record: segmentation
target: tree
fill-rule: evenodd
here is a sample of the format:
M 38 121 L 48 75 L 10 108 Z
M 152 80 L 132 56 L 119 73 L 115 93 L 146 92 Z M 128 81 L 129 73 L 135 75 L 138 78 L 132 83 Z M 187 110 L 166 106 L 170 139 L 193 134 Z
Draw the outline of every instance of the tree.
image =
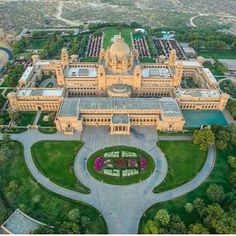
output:
M 199 198 L 196 198 L 193 202 L 194 207 L 197 211 L 200 216 L 204 216 L 206 214 L 206 210 L 205 209 L 206 205 L 203 199 Z
M 33 234 L 54 234 L 54 232 L 55 234 L 54 229 L 50 228 L 50 227 L 42 225 L 40 225 L 37 229 L 31 232 Z
M 81 231 L 80 225 L 74 222 L 66 221 L 62 223 L 59 228 L 59 232 L 65 234 L 79 234 L 83 233 Z
M 213 132 L 208 128 L 204 128 L 199 130 L 194 131 L 193 138 L 193 143 L 199 145 L 201 150 L 206 151 L 208 148 L 208 146 L 215 143 L 215 137 Z
M 1 146 L 0 151 L 0 163 L 2 163 L 8 160 L 12 155 L 12 150 L 11 150 L 5 145 L 3 146 Z
M 231 173 L 230 176 L 230 181 L 236 188 L 236 171 L 235 171 Z
M 215 184 L 211 184 L 207 189 L 207 191 L 206 191 L 208 199 L 213 202 L 222 202 L 224 198 L 224 194 L 225 195 L 223 187 L 219 185 Z
M 160 210 L 156 213 L 155 218 L 154 218 L 156 222 L 162 224 L 160 225 L 165 226 L 169 224 L 170 220 L 170 216 L 167 210 L 166 209 L 162 209 Z
M 228 156 L 227 160 L 228 160 L 229 165 L 234 169 L 236 169 L 236 157 L 232 156 Z
M 83 229 L 86 229 L 89 224 L 91 223 L 91 219 L 90 218 L 86 216 L 82 216 L 81 219 L 81 227 L 82 225 Z
M 194 208 L 193 204 L 191 203 L 187 203 L 185 206 L 185 211 L 190 214 L 190 212 L 191 214 Z
M 10 113 L 9 111 L 9 116 L 12 121 L 17 122 L 20 118 L 20 113 L 15 111 L 11 111 Z
M 209 232 L 203 225 L 199 223 L 194 223 L 196 224 L 191 224 L 189 227 L 189 234 L 209 234 Z
M 152 220 L 148 220 L 146 224 L 144 225 L 143 232 L 145 234 L 158 234 L 160 233 L 154 221 Z
M 169 228 L 168 233 L 171 234 L 185 234 L 186 232 L 186 227 L 184 223 L 179 216 L 174 214 L 173 216 L 172 214 L 171 220 L 169 224 Z
M 76 223 L 80 222 L 81 214 L 79 209 L 77 208 L 73 209 L 67 214 L 69 215 L 67 215 L 69 220 L 73 222 L 78 222 Z
M 3 133 L 2 135 L 2 139 L 5 144 L 8 144 L 11 140 L 10 134 L 6 133 Z
M 5 222 L 3 221 L 6 220 L 7 214 L 8 212 L 6 208 L 1 199 L 0 200 L 0 223 L 1 223 Z
M 211 232 L 219 234 L 231 234 L 235 233 L 236 227 L 235 228 L 236 223 L 236 219 L 227 214 L 228 213 L 224 211 L 219 204 L 214 203 L 214 204 L 209 205 L 206 210 L 207 211 L 207 215 L 205 216 L 203 221 L 206 226 L 208 227 Z

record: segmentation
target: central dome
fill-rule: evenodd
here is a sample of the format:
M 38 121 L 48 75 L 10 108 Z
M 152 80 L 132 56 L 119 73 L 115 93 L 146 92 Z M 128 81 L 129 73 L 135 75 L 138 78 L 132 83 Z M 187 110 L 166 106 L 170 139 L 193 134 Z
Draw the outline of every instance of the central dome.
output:
M 110 54 L 111 57 L 115 57 L 115 56 L 119 58 L 119 59 L 128 57 L 130 54 L 130 50 L 129 46 L 125 43 L 123 37 L 122 39 L 121 35 L 117 35 L 119 36 L 116 36 L 115 41 L 111 46 L 109 50 Z

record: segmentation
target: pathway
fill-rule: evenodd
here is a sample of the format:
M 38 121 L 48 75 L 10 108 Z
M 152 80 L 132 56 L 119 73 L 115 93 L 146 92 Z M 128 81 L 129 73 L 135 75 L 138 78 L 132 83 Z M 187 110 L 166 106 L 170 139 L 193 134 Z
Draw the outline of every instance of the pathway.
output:
M 39 120 L 42 113 L 42 111 L 37 111 L 36 116 L 34 120 L 33 125 L 37 125 Z
M 62 15 L 64 5 L 63 1 L 59 1 L 59 2 L 56 15 L 55 16 L 58 20 L 62 21 L 71 26 L 78 26 L 82 23 L 81 22 L 73 21 L 63 18 Z
M 157 136 L 155 128 L 134 128 L 130 136 L 110 136 L 107 128 L 99 128 L 85 127 L 83 134 L 83 138 L 85 144 L 77 155 L 74 165 L 75 173 L 81 182 L 91 189 L 91 194 L 88 195 L 69 190 L 55 184 L 45 177 L 37 168 L 33 162 L 30 149 L 33 144 L 41 140 L 80 140 L 80 133 L 70 136 L 65 136 L 59 133 L 48 135 L 42 134 L 35 130 L 30 130 L 24 133 L 16 135 L 12 135 L 13 139 L 22 142 L 24 146 L 25 161 L 30 172 L 37 181 L 46 188 L 58 194 L 71 199 L 81 201 L 96 207 L 101 213 L 107 222 L 109 233 L 137 233 L 140 219 L 145 211 L 153 204 L 170 200 L 183 195 L 195 189 L 205 181 L 211 172 L 215 161 L 215 149 L 211 146 L 209 149 L 207 160 L 203 168 L 195 178 L 190 182 L 172 190 L 157 194 L 152 193 L 152 189 L 163 181 L 167 173 L 168 166 L 164 155 L 156 145 Z M 114 145 L 122 145 L 135 146 L 140 148 L 152 155 L 156 165 L 154 173 L 146 180 L 141 183 L 125 186 L 115 186 L 102 183 L 98 181 L 89 175 L 86 169 L 86 160 L 93 152 L 106 146 L 111 146 Z M 168 140 L 180 137 L 162 137 Z M 182 137 L 184 140 L 190 137 Z

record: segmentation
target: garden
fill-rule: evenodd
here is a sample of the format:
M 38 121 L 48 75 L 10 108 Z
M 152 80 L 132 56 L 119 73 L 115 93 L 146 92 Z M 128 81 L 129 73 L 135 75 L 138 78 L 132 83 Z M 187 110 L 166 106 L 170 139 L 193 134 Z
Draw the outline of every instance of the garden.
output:
M 122 146 L 118 146 L 116 147 L 109 147 L 98 151 L 93 154 L 88 160 L 87 164 L 87 168 L 91 175 L 98 180 L 105 183 L 117 185 L 126 185 L 141 182 L 147 178 L 154 172 L 155 164 L 151 156 L 143 150 L 135 148 Z
M 146 57 L 150 57 L 149 48 L 148 50 L 148 45 L 147 43 L 144 35 L 133 34 L 133 41 L 135 49 L 138 50 L 139 54 L 141 58 Z
M 233 169 L 229 164 L 227 157 L 236 155 L 235 149 L 231 149 L 233 150 L 218 151 L 215 165 L 213 171 L 205 182 L 195 190 L 185 195 L 172 200 L 161 203 L 158 203 L 150 207 L 144 214 L 139 224 L 139 233 L 148 233 L 157 234 L 157 230 L 159 230 L 163 227 L 151 223 L 152 220 L 157 218 L 157 212 L 165 210 L 168 211 L 171 216 L 176 218 L 174 224 L 170 219 L 169 225 L 172 229 L 172 233 L 178 234 L 179 233 L 183 234 L 188 233 L 198 234 L 221 233 L 227 234 L 232 231 L 233 224 L 232 223 L 231 228 L 228 226 L 230 218 L 235 218 L 235 187 L 230 181 L 231 177 L 233 173 Z M 213 218 L 214 225 L 210 225 L 211 220 L 208 218 L 210 214 Z M 189 150 L 190 155 L 194 153 L 192 149 L 188 149 L 188 144 L 185 148 L 185 150 Z M 166 229 L 166 233 L 170 233 L 171 229 Z M 187 171 L 182 169 L 181 173 L 183 174 Z M 217 198 L 223 195 L 223 200 Z M 227 220 L 223 220 L 224 216 L 228 217 Z M 151 224 L 153 226 L 153 230 L 151 233 Z M 210 209 L 212 209 L 214 213 L 210 213 Z M 204 211 L 209 213 L 205 216 Z M 212 204 L 213 201 L 214 206 L 207 204 Z M 214 187 L 213 191 L 209 191 Z M 176 148 L 178 145 L 176 142 Z M 229 214 L 231 210 L 232 214 Z
M 75 227 L 71 229 L 72 225 L 67 219 L 67 214 L 74 209 L 79 209 L 81 216 L 89 218 L 87 221 L 86 229 L 81 228 L 82 233 L 99 234 L 103 234 L 107 233 L 107 227 L 104 220 L 96 209 L 87 205 L 77 201 L 72 201 L 59 196 L 41 187 L 30 175 L 24 162 L 23 147 L 20 143 L 11 141 L 7 143 L 0 142 L 0 149 L 7 148 L 8 158 L 4 160 L 1 159 L 0 172 L 0 184 L 1 188 L 0 202 L 0 225 L 7 219 L 16 208 L 18 208 L 30 216 L 49 225 L 55 226 L 54 230 L 58 233 L 78 233 Z M 4 215 L 2 213 L 2 202 L 5 206 Z M 63 173 L 60 167 L 58 173 Z M 1 201 L 2 198 L 5 201 Z M 61 145 L 56 146 L 60 147 Z
M 200 150 L 198 146 L 194 145 L 191 141 L 160 141 L 158 145 L 160 149 L 164 152 L 168 163 L 168 172 L 166 177 L 162 184 L 158 186 L 154 189 L 154 192 L 157 193 L 169 190 L 177 187 L 193 179 L 199 172 L 203 167 L 207 157 L 206 152 Z
M 79 182 L 74 173 L 73 165 L 75 156 L 83 145 L 83 143 L 79 141 L 72 141 L 68 142 L 64 141 L 44 141 L 36 143 L 32 146 L 31 150 L 34 161 L 40 171 L 52 181 L 66 188 L 80 192 L 85 193 L 90 193 L 89 189 L 81 183 Z
M 86 53 L 86 57 L 99 57 L 99 54 L 102 47 L 102 36 L 103 38 L 102 34 L 100 35 L 91 35 L 89 36 L 89 40 L 87 49 Z

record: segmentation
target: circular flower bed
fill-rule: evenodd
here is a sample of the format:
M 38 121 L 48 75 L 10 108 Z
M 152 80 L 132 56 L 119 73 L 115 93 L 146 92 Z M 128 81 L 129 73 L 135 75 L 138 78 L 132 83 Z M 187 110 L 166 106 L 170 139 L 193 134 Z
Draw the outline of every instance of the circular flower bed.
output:
M 150 176 L 153 172 L 155 168 L 155 164 L 152 158 L 149 154 L 142 150 L 136 148 L 121 146 L 115 147 L 109 147 L 98 151 L 91 155 L 87 163 L 87 168 L 89 172 L 93 177 L 102 182 L 110 184 L 125 185 L 134 183 L 138 183 L 144 180 Z

